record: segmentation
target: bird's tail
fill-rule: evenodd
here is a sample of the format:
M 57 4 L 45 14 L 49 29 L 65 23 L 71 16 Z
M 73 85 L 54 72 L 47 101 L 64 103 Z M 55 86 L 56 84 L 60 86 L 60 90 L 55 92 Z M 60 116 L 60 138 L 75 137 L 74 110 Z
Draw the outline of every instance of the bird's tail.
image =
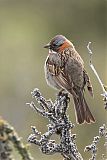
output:
M 75 107 L 76 115 L 77 123 L 81 124 L 85 122 L 89 123 L 94 122 L 95 122 L 95 119 L 91 112 L 89 108 L 82 92 L 76 93 L 77 96 L 76 96 L 72 94 L 73 96 Z

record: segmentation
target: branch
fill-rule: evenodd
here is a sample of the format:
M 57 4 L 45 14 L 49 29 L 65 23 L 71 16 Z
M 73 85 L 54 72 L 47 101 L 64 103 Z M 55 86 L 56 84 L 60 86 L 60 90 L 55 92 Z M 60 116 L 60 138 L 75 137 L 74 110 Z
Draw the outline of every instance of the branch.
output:
M 63 156 L 64 160 L 83 160 L 83 159 L 77 148 L 75 141 L 76 139 L 76 135 L 71 133 L 71 129 L 73 129 L 74 125 L 69 120 L 68 115 L 67 117 L 67 112 L 69 101 L 70 100 L 67 93 L 63 93 L 59 95 L 58 94 L 54 103 L 50 100 L 47 100 L 43 97 L 38 89 L 34 89 L 33 92 L 31 92 L 33 99 L 34 97 L 39 104 L 39 107 L 38 107 L 33 103 L 35 102 L 27 103 L 28 106 L 29 104 L 31 108 L 32 108 L 38 113 L 46 118 L 48 118 L 49 122 L 48 126 L 48 130 L 46 133 L 42 134 L 33 126 L 32 128 L 32 132 L 34 132 L 28 137 L 28 141 L 31 143 L 35 143 L 33 144 L 38 145 L 42 152 L 43 153 L 49 155 L 51 155 L 58 152 L 59 153 Z M 56 134 L 60 136 L 60 143 L 58 144 L 54 141 L 56 140 L 51 140 L 51 136 L 54 134 Z
M 14 147 L 18 152 L 22 158 L 24 160 L 33 160 L 33 159 L 30 154 L 27 148 L 28 147 L 24 145 L 21 141 L 21 139 L 16 132 L 13 127 L 1 118 L 0 119 L 0 160 L 14 160 L 13 155 L 13 147 L 11 146 L 11 142 L 13 143 Z
M 84 150 L 86 152 L 87 151 L 91 151 L 92 157 L 91 156 L 90 160 L 96 160 L 97 153 L 98 149 L 97 146 L 102 137 L 106 138 L 105 139 L 104 147 L 106 148 L 106 152 L 107 150 L 107 128 L 105 124 L 102 124 L 104 125 L 100 127 L 99 130 L 99 135 L 95 137 L 94 138 L 94 139 L 91 145 L 86 146 Z M 106 155 L 104 154 L 102 154 L 102 158 L 106 160 Z

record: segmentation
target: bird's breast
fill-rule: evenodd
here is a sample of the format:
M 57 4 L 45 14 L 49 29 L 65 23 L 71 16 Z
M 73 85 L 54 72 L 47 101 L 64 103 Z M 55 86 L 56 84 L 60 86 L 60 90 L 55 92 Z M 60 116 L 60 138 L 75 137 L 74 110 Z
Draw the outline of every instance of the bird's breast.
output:
M 50 54 L 49 54 L 47 58 L 47 62 L 52 65 L 55 65 L 57 68 L 57 66 L 60 67 L 62 66 L 62 60 L 59 54 L 56 52 L 54 54 L 54 52 Z

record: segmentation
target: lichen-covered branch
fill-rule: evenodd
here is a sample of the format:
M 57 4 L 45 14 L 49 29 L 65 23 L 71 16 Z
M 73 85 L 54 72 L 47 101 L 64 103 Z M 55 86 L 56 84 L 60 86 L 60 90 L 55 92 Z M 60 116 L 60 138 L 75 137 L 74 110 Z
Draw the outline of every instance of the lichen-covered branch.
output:
M 49 120 L 48 130 L 46 133 L 42 134 L 35 128 L 37 127 L 32 126 L 32 131 L 33 133 L 28 137 L 28 141 L 37 145 L 38 145 L 42 152 L 43 153 L 49 155 L 53 154 L 58 152 L 59 153 L 63 156 L 64 160 L 81 160 L 83 159 L 77 148 L 75 140 L 76 140 L 76 135 L 74 134 L 72 134 L 71 130 L 73 129 L 74 125 L 69 120 L 68 115 L 67 117 L 67 112 L 69 101 L 70 100 L 67 93 L 62 93 L 59 95 L 57 95 L 57 97 L 54 103 L 50 100 L 47 100 L 43 97 L 38 89 L 34 89 L 32 93 L 33 99 L 34 97 L 39 104 L 39 107 L 38 107 L 33 103 L 35 102 L 27 103 L 31 107 L 38 113 L 42 116 L 43 116 Z M 60 137 L 60 143 L 58 144 L 54 141 L 56 140 L 51 140 L 51 136 L 54 134 L 58 134 Z
M 90 50 L 90 46 L 91 42 L 89 42 L 87 46 L 88 52 L 90 57 L 89 62 L 89 64 L 94 73 L 98 80 L 100 85 L 101 85 L 101 86 L 103 93 L 101 95 L 103 96 L 104 104 L 105 109 L 107 109 L 107 88 L 102 82 L 94 66 L 92 62 L 92 57 L 93 53 L 91 49 Z
M 22 143 L 21 139 L 18 135 L 14 129 L 11 125 L 1 118 L 0 119 L 0 160 L 14 160 L 13 156 L 13 152 L 12 152 L 14 149 L 15 148 L 18 152 L 23 160 L 33 160 L 33 159 L 30 154 L 26 146 Z M 12 143 L 13 145 L 13 146 L 11 145 Z
M 98 149 L 97 146 L 102 137 L 105 137 L 105 141 L 104 146 L 106 149 L 107 152 L 107 128 L 105 124 L 102 124 L 104 125 L 100 127 L 99 130 L 99 135 L 95 137 L 94 138 L 94 139 L 91 145 L 86 146 L 84 150 L 85 151 L 91 151 L 92 157 L 91 156 L 90 160 L 96 160 L 97 153 Z M 102 154 L 102 158 L 101 156 L 100 159 L 103 158 L 105 160 L 107 159 L 105 158 L 107 158 L 105 154 Z

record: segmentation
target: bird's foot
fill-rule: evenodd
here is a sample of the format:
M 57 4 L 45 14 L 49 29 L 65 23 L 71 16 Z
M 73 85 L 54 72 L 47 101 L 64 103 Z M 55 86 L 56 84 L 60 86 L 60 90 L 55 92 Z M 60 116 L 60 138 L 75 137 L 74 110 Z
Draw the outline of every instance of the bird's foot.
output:
M 67 101 L 70 102 L 70 97 L 68 97 L 68 92 L 63 89 L 62 89 L 58 92 L 57 96 L 59 97 L 62 96 L 67 96 L 65 97 L 69 100 Z
M 65 94 L 65 90 L 63 89 L 62 89 L 58 92 L 57 96 L 63 96 L 61 95 Z

